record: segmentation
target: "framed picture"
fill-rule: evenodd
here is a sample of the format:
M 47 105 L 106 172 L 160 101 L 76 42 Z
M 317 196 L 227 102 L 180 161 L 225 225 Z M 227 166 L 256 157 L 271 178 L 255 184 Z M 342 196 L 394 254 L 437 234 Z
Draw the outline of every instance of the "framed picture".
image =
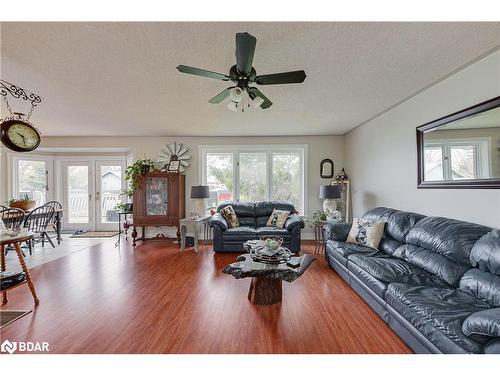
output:
M 321 178 L 330 179 L 328 178 L 333 178 L 334 172 L 334 165 L 332 160 L 330 159 L 325 159 L 321 161 L 320 166 L 320 174 Z
M 167 170 L 171 172 L 178 172 L 180 168 L 180 161 L 178 160 L 172 160 L 168 165 Z

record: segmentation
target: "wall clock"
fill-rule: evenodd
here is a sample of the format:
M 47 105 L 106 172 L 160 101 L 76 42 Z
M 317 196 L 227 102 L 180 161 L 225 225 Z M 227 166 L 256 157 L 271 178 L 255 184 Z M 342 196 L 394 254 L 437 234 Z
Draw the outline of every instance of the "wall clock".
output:
M 169 170 L 169 164 L 174 161 L 176 165 L 178 160 L 179 166 L 178 171 L 181 173 L 185 171 L 190 164 L 191 156 L 188 148 L 184 144 L 180 143 L 172 142 L 174 143 L 167 144 L 163 146 L 159 153 L 158 163 L 165 169 Z
M 18 119 L 6 119 L 8 120 L 1 122 L 0 137 L 1 142 L 8 148 L 17 152 L 27 152 L 35 150 L 40 145 L 41 139 L 40 134 L 34 126 L 28 122 Z

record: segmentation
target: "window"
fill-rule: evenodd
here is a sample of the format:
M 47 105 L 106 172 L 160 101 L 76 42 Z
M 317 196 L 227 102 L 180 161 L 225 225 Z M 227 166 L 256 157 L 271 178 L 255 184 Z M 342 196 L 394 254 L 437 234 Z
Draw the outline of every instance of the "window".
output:
M 245 201 L 268 200 L 283 200 L 292 202 L 302 214 L 305 210 L 305 161 L 307 146 L 283 146 L 279 145 L 265 146 L 246 146 L 200 146 L 200 181 L 210 187 L 210 198 L 208 203 L 209 207 L 215 207 L 221 202 L 228 200 Z
M 9 198 L 23 198 L 27 196 L 36 202 L 36 205 L 42 205 L 52 198 L 49 188 L 51 185 L 53 163 L 51 159 L 40 157 L 18 157 L 12 157 L 12 190 L 9 191 Z
M 489 140 L 434 140 L 425 144 L 424 148 L 425 180 L 431 181 L 444 180 L 462 180 L 482 178 L 488 178 L 490 174 L 489 145 Z

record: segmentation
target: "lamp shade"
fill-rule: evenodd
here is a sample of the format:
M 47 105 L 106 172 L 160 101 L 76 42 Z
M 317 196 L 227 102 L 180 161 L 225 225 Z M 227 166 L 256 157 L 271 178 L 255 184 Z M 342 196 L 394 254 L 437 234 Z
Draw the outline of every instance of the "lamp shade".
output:
M 199 186 L 192 186 L 191 189 L 191 199 L 200 199 L 209 198 L 209 186 L 197 185 Z
M 340 186 L 336 185 L 321 185 L 320 188 L 319 198 L 322 199 L 337 199 L 341 198 L 341 191 Z

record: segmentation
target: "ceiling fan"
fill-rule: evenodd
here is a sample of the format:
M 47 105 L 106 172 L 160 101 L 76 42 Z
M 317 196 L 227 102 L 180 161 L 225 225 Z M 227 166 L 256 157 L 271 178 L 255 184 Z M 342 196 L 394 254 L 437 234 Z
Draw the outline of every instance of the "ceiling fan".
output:
M 232 81 L 235 85 L 228 88 L 209 100 L 210 104 L 218 104 L 230 96 L 231 100 L 227 107 L 235 111 L 240 108 L 244 110 L 244 101 L 243 99 L 245 91 L 251 100 L 253 107 L 265 109 L 270 107 L 272 103 L 258 88 L 249 86 L 249 84 L 255 83 L 259 85 L 270 85 L 279 84 L 302 83 L 306 77 L 304 70 L 300 70 L 280 73 L 263 75 L 257 75 L 255 70 L 252 65 L 256 44 L 256 38 L 245 31 L 244 33 L 236 33 L 236 64 L 231 67 L 228 75 L 223 74 L 184 65 L 177 66 L 177 70 L 182 73 L 191 74 L 224 81 Z

